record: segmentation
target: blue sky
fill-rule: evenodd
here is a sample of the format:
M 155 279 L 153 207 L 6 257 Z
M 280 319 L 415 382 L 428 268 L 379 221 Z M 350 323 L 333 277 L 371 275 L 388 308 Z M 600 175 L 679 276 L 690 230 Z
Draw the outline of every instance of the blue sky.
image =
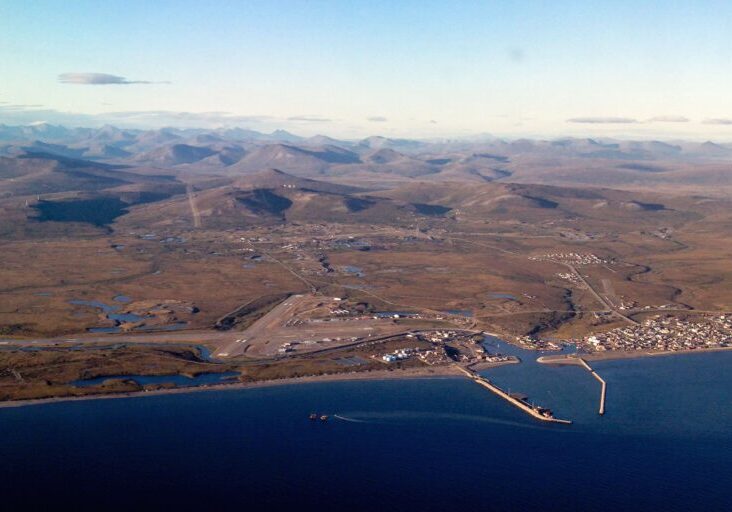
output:
M 372 134 L 425 137 L 488 133 L 510 136 L 594 135 L 732 139 L 732 1 L 497 2 L 281 1 L 59 1 L 3 0 L 0 11 L 0 123 L 59 122 L 82 125 L 109 123 L 136 126 L 204 126 L 237 125 L 265 131 L 280 127 L 299 133 L 355 137 Z

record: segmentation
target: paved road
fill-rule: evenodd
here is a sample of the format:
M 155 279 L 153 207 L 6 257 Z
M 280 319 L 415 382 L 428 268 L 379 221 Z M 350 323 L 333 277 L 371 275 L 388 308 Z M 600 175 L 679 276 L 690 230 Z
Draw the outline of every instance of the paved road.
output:
M 142 332 L 111 334 L 101 334 L 83 333 L 61 337 L 24 339 L 0 338 L 0 344 L 22 346 L 43 344 L 66 343 L 90 343 L 94 342 L 103 343 L 190 343 L 217 342 L 232 340 L 241 336 L 240 332 L 215 331 L 216 330 L 185 330 L 173 332 Z
M 214 351 L 214 356 L 219 358 L 239 356 L 250 350 L 253 354 L 262 355 L 265 351 L 265 346 L 269 343 L 268 334 L 280 328 L 289 319 L 293 317 L 296 310 L 307 303 L 312 297 L 301 295 L 293 295 L 285 300 L 270 311 L 244 331 L 237 333 L 237 338 L 221 346 Z
M 575 267 L 568 263 L 556 262 L 563 265 L 576 275 L 580 279 L 595 298 L 609 311 L 623 319 L 625 321 L 633 325 L 639 325 L 639 323 L 617 311 L 605 298 L 601 296 Z
M 193 219 L 194 224 L 194 228 L 200 228 L 202 224 L 201 221 L 201 216 L 196 204 L 195 199 L 193 188 L 190 184 L 187 187 L 187 194 L 190 207 Z

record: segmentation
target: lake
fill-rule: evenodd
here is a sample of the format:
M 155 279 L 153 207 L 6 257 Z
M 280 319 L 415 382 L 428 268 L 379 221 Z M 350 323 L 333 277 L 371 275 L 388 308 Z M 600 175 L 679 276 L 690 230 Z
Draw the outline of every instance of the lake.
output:
M 125 323 L 137 323 L 154 318 L 154 316 L 142 316 L 132 313 L 114 313 L 120 309 L 120 305 L 113 305 L 107 304 L 98 300 L 87 300 L 75 299 L 68 302 L 74 305 L 86 306 L 97 309 L 103 312 L 107 318 L 115 322 L 114 326 L 91 327 L 86 330 L 91 333 L 119 333 L 123 330 L 118 324 Z M 187 322 L 177 322 L 172 324 L 147 326 L 143 325 L 134 328 L 135 331 L 171 331 L 183 329 L 187 326 Z M 117 295 L 112 299 L 116 302 L 125 304 L 131 302 L 131 298 L 124 295 Z
M 608 382 L 608 409 L 604 418 L 597 415 L 598 386 L 589 374 L 580 368 L 539 366 L 529 361 L 535 354 L 501 344 L 501 351 L 516 350 L 525 363 L 497 368 L 483 372 L 499 384 L 524 393 L 576 423 L 569 426 L 539 423 L 469 380 L 461 378 L 317 383 L 265 388 L 60 403 L 0 410 L 0 489 L 5 510 L 72 503 L 75 509 L 207 509 L 219 507 L 253 510 L 287 508 L 294 510 L 471 510 L 646 511 L 729 510 L 732 505 L 732 371 L 732 353 L 709 353 L 593 363 L 596 370 Z M 307 421 L 311 411 L 331 415 L 327 423 Z
M 204 373 L 191 377 L 183 375 L 119 375 L 98 377 L 74 381 L 71 384 L 77 387 L 87 387 L 100 385 L 110 379 L 117 379 L 132 380 L 142 386 L 153 384 L 175 384 L 176 387 L 193 387 L 211 384 L 216 384 L 239 375 L 239 372 L 223 372 L 221 373 Z

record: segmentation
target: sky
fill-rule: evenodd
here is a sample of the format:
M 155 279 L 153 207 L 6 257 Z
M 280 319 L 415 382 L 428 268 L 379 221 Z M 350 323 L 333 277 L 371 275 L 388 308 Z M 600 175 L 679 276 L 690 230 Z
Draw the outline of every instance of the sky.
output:
M 303 135 L 324 134 L 340 138 L 376 135 L 411 137 L 463 137 L 487 134 L 509 137 L 597 136 L 732 140 L 732 2 L 728 1 L 481 1 L 369 1 L 267 0 L 230 1 L 0 0 L 0 124 L 46 122 L 78 126 L 238 126 L 264 131 L 282 128 Z

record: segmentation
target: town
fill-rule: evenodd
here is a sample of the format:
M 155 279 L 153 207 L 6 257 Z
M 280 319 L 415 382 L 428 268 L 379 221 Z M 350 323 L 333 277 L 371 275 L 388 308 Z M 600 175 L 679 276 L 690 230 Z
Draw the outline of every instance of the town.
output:
M 732 317 L 725 315 L 705 317 L 701 320 L 692 321 L 669 316 L 647 319 L 639 325 L 616 328 L 604 333 L 587 336 L 581 342 L 582 348 L 592 351 L 623 351 L 644 350 L 673 351 L 732 347 Z
M 572 253 L 553 253 L 535 256 L 530 256 L 529 259 L 533 261 L 551 261 L 573 265 L 599 265 L 613 262 L 610 260 L 604 259 L 594 254 L 583 254 L 571 252 Z
M 428 365 L 437 365 L 458 362 L 469 366 L 477 364 L 497 364 L 509 362 L 517 362 L 514 357 L 489 353 L 482 344 L 483 338 L 482 334 L 467 331 L 449 330 L 437 330 L 406 334 L 406 337 L 430 344 L 426 348 L 415 347 L 400 348 L 376 358 L 387 363 L 392 363 L 414 358 Z

